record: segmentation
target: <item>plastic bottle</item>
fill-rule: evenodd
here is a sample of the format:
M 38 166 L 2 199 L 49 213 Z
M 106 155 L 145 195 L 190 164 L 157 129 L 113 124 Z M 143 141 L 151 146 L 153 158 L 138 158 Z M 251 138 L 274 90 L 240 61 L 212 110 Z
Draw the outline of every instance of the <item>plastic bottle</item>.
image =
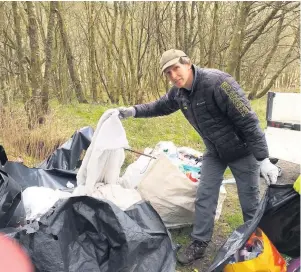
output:
M 245 261 L 246 256 L 250 253 L 248 251 L 245 246 L 244 248 L 240 250 L 239 255 L 239 260 L 240 262 Z
M 253 247 L 252 252 L 257 252 L 261 253 L 262 252 L 264 248 L 263 246 L 263 242 L 258 238 L 254 238 L 253 243 Z
M 259 256 L 261 254 L 258 252 L 248 252 L 248 253 L 245 257 L 245 261 L 254 259 L 255 258 Z

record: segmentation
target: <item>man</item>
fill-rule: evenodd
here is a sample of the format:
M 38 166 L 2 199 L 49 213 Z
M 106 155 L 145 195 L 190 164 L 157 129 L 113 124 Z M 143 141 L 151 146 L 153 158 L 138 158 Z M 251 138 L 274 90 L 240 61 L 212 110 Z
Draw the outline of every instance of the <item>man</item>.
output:
M 168 115 L 180 109 L 186 118 L 202 138 L 206 147 L 201 169 L 201 176 L 195 203 L 195 216 L 192 236 L 193 240 L 191 244 L 178 253 L 178 261 L 183 264 L 188 264 L 203 256 L 206 248 L 212 237 L 214 222 L 220 187 L 226 167 L 230 168 L 237 184 L 239 199 L 243 214 L 244 221 L 251 220 L 259 204 L 259 192 L 258 183 L 260 170 L 268 183 L 275 183 L 278 176 L 278 168 L 269 161 L 268 149 L 265 137 L 259 125 L 259 121 L 256 115 L 251 109 L 250 104 L 238 83 L 228 74 L 215 69 L 200 68 L 192 64 L 190 60 L 183 51 L 172 49 L 163 53 L 160 62 L 161 71 L 165 74 L 173 85 L 169 92 L 156 101 L 127 108 L 119 108 L 121 118 L 134 117 L 138 118 Z

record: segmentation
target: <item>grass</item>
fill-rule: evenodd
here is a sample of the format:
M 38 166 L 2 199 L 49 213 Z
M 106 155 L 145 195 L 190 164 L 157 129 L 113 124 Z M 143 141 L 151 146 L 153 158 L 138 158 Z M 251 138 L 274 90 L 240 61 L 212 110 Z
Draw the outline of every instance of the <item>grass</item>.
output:
M 81 104 L 67 105 L 61 105 L 56 102 L 51 102 L 51 112 L 47 118 L 44 126 L 31 131 L 27 130 L 24 112 L 21 105 L 8 108 L 2 117 L 0 136 L 1 143 L 5 148 L 10 160 L 14 160 L 19 157 L 23 159 L 25 164 L 32 167 L 45 158 L 60 144 L 67 140 L 78 129 L 85 126 L 91 126 L 95 128 L 100 117 L 106 110 L 115 106 L 106 106 Z M 203 152 L 205 147 L 199 136 L 188 122 L 179 111 L 169 116 L 146 119 L 139 119 L 131 118 L 123 121 L 123 125 L 125 129 L 129 143 L 133 150 L 142 151 L 147 147 L 153 147 L 160 141 L 172 141 L 178 146 L 187 146 Z M 233 229 L 242 224 L 242 217 L 237 197 L 236 189 L 236 185 L 226 185 L 227 197 L 223 206 L 223 211 L 220 219 L 215 225 L 214 238 L 216 247 L 212 248 L 212 253 L 208 262 L 212 261 L 215 254 L 218 249 L 233 230 Z M 266 127 L 265 115 L 266 107 L 266 96 L 261 99 L 251 102 L 253 110 L 257 113 L 262 128 Z M 174 242 L 185 245 L 190 241 L 191 226 L 177 230 L 172 230 L 171 232 Z M 134 154 L 127 151 L 126 156 L 125 167 L 138 157 Z M 185 272 L 192 271 L 202 271 L 195 267 L 182 267 L 178 266 L 177 271 Z M 231 171 L 227 169 L 224 176 L 226 178 L 232 177 Z
M 200 137 L 184 117 L 180 111 L 168 116 L 152 118 L 131 118 L 123 121 L 123 125 L 126 131 L 129 142 L 133 149 L 142 150 L 147 147 L 151 147 L 160 141 L 173 141 L 178 146 L 187 146 L 204 152 L 204 145 Z M 112 106 L 87 105 L 83 104 L 71 105 L 64 105 L 52 104 L 54 108 L 53 113 L 57 118 L 58 122 L 65 127 L 66 137 L 70 136 L 78 128 L 89 125 L 95 128 L 98 121 L 103 112 Z M 251 101 L 252 107 L 259 117 L 261 126 L 263 129 L 266 125 L 265 116 L 265 109 L 266 99 Z

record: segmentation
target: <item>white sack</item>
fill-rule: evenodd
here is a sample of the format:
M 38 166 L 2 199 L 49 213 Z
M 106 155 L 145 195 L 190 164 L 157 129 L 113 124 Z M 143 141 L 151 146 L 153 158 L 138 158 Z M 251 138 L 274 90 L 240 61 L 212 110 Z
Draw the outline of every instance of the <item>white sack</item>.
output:
M 137 202 L 141 200 L 140 194 L 135 190 L 126 189 L 118 184 L 120 172 L 120 170 L 125 158 L 124 149 L 129 147 L 125 131 L 118 116 L 119 111 L 115 109 L 104 112 L 97 125 L 96 131 L 93 135 L 91 143 L 87 151 L 77 175 L 77 183 L 78 187 L 73 191 L 73 196 L 86 195 L 101 199 L 106 199 L 111 201 L 122 209 L 126 209 Z
M 119 112 L 113 109 L 105 112 L 101 117 L 97 125 L 96 131 L 94 132 L 91 143 L 86 153 L 77 175 L 77 185 L 85 185 L 89 193 L 93 192 L 95 185 L 99 182 L 107 184 L 117 184 L 119 177 L 120 169 L 124 161 L 125 156 L 123 148 L 128 147 L 128 143 L 125 131 L 118 116 Z
M 165 154 L 161 154 L 153 164 L 151 168 L 148 169 L 137 188 L 143 199 L 148 200 L 159 214 L 167 227 L 177 227 L 192 224 L 195 210 L 195 200 L 198 184 L 191 181 L 169 160 Z M 217 216 L 220 214 L 222 203 L 225 197 L 220 197 L 219 199 L 217 211 L 218 211 Z M 221 189 L 221 193 L 225 195 L 226 191 Z

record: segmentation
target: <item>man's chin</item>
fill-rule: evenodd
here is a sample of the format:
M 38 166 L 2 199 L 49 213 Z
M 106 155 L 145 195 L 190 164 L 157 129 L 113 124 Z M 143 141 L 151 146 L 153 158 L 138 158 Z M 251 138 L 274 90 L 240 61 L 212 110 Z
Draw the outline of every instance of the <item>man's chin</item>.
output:
M 178 88 L 182 88 L 184 85 L 180 83 L 175 83 L 177 84 L 173 84 Z

